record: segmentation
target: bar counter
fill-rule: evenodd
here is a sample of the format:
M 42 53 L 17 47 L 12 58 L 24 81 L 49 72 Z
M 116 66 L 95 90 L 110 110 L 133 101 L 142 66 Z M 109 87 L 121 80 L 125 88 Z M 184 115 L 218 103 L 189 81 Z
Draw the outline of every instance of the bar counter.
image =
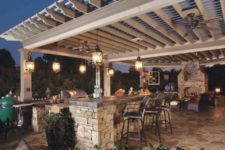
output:
M 98 145 L 101 149 L 105 150 L 108 149 L 112 149 L 114 146 L 120 139 L 122 127 L 123 116 L 123 112 L 127 105 L 128 104 L 138 103 L 145 95 L 140 95 L 138 96 L 128 96 L 118 97 L 114 96 L 108 97 L 104 97 L 99 99 L 85 98 L 69 99 L 69 108 L 71 112 L 75 122 L 75 128 L 77 144 L 77 148 L 82 150 L 86 150 L 86 149 L 90 150 L 94 149 L 94 145 Z

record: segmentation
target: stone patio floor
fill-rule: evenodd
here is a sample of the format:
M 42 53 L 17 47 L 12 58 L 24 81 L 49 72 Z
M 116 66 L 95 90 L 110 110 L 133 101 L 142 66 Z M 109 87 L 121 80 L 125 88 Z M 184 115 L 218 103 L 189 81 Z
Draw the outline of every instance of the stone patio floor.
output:
M 225 107 L 215 107 L 217 108 L 212 108 L 207 112 L 193 112 L 185 110 L 172 112 L 173 136 L 167 131 L 163 129 L 161 131 L 162 143 L 170 148 L 174 147 L 179 146 L 187 150 L 198 150 L 203 147 L 207 150 L 225 150 Z M 44 133 L 34 133 L 30 131 L 25 131 L 17 130 L 14 132 L 10 132 L 7 140 L 5 141 L 1 139 L 0 142 L 0 150 L 27 150 L 26 147 L 18 149 L 18 145 L 27 145 L 23 143 L 28 143 L 28 147 L 33 150 L 47 150 L 47 145 L 46 138 Z M 158 145 L 158 137 L 153 134 L 147 128 L 145 132 L 149 142 L 150 142 L 154 145 Z

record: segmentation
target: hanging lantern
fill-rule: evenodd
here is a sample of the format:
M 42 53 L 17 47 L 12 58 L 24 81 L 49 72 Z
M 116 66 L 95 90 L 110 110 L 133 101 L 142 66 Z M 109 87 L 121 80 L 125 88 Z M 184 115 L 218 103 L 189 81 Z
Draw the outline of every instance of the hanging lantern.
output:
M 113 76 L 115 72 L 114 69 L 110 68 L 109 67 L 108 74 L 111 76 Z
M 135 62 L 135 69 L 139 71 L 140 70 L 143 68 L 143 64 L 141 60 L 140 56 L 138 56 L 136 61 Z
M 103 62 L 103 54 L 101 50 L 100 49 L 99 45 L 97 43 L 96 47 L 96 51 L 92 53 L 92 60 L 94 64 L 102 64 Z
M 87 73 L 86 72 L 86 65 L 85 64 L 81 64 L 79 67 L 79 70 L 81 74 Z
M 28 55 L 28 58 L 25 62 L 25 70 L 30 72 L 34 72 L 35 66 L 34 60 L 33 62 L 30 52 Z
M 109 76 L 113 76 L 115 72 L 112 66 L 112 63 L 110 63 L 108 69 L 108 74 Z
M 138 40 L 138 56 L 136 61 L 135 62 L 135 68 L 138 72 L 139 71 L 143 68 L 143 62 L 141 60 L 140 55 L 139 57 L 140 44 L 139 45 L 140 40 Z
M 61 67 L 60 63 L 56 60 L 55 60 L 52 65 L 53 72 L 57 73 L 60 72 L 61 68 Z

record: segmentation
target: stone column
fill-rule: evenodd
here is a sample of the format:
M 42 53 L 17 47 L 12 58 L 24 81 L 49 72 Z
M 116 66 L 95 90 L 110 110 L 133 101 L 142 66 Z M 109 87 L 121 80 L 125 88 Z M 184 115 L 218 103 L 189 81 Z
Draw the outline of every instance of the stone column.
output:
M 104 63 L 104 96 L 111 96 L 111 78 L 109 74 L 108 73 L 108 69 L 109 63 L 110 62 L 106 61 Z
M 32 73 L 28 71 L 26 71 L 25 66 L 25 62 L 28 58 L 28 51 L 27 51 L 23 49 L 18 50 L 20 51 L 20 80 L 21 84 L 20 95 L 20 101 L 22 102 L 27 101 L 31 101 L 32 99 Z

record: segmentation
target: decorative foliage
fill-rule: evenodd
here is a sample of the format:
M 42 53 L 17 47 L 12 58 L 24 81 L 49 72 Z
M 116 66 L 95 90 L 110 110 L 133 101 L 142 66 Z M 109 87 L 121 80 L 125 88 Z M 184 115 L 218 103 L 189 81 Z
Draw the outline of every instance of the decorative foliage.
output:
M 53 113 L 48 115 L 46 119 L 46 135 L 48 143 L 49 150 L 67 150 L 74 149 L 75 147 L 75 139 L 74 122 L 73 117 L 72 119 L 70 112 L 69 113 L 68 109 L 64 109 L 63 108 L 62 113 L 54 114 Z

